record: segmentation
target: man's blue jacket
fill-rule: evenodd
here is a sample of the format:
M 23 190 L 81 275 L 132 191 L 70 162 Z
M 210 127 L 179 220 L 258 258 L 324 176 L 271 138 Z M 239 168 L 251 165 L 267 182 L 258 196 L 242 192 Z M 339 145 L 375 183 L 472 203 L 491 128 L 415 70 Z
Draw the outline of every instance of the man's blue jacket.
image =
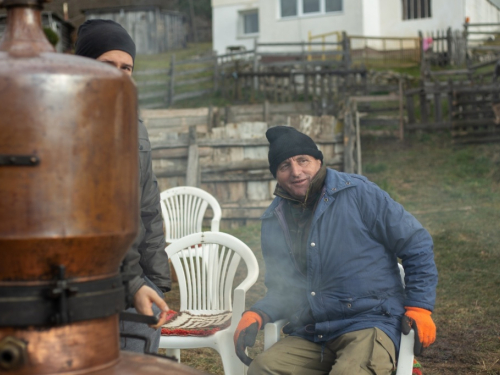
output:
M 286 333 L 299 336 L 318 343 L 328 341 L 348 332 L 375 327 L 385 332 L 399 349 L 401 319 L 405 311 L 404 306 L 420 307 L 432 311 L 434 306 L 437 281 L 437 272 L 433 256 L 433 243 L 430 235 L 414 217 L 375 184 L 358 175 L 341 173 L 328 168 L 322 193 L 312 220 L 307 249 L 307 275 L 302 274 L 296 265 L 292 253 L 290 237 L 283 210 L 284 199 L 277 196 L 262 217 L 261 242 L 266 268 L 265 284 L 268 290 L 265 297 L 251 307 L 268 314 L 272 321 L 286 318 L 290 323 L 285 328 Z M 405 271 L 405 289 L 402 285 L 397 263 L 400 257 Z

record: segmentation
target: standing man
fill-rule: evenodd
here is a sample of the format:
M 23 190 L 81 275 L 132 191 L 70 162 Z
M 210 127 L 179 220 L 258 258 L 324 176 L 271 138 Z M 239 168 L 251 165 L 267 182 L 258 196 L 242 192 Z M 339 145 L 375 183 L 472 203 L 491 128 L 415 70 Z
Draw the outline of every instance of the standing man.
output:
M 437 331 L 430 315 L 434 306 L 437 281 L 437 272 L 433 256 L 433 243 L 429 234 L 416 219 L 379 187 L 362 176 L 337 172 L 323 166 L 323 155 L 311 138 L 291 127 L 278 126 L 268 129 L 266 136 L 270 144 L 268 157 L 271 172 L 277 180 L 274 200 L 262 217 L 261 242 L 266 268 L 266 295 L 243 314 L 234 336 L 236 353 L 243 362 L 250 365 L 248 374 L 327 374 L 336 375 L 379 374 L 390 375 L 395 368 L 403 321 L 418 327 L 417 339 L 426 347 L 434 342 Z M 246 346 L 253 346 L 257 333 L 266 323 L 286 318 L 289 323 L 282 330 L 289 335 L 253 360 L 245 355 Z M 402 260 L 405 271 L 405 289 L 401 283 L 398 258 Z
M 129 283 L 130 292 L 134 297 L 134 308 L 128 309 L 133 312 L 137 311 L 147 315 L 157 314 L 161 311 L 168 311 L 168 306 L 163 300 L 163 293 L 170 291 L 171 285 L 168 257 L 165 251 L 165 238 L 160 203 L 160 196 L 157 180 L 152 169 L 151 147 L 147 131 L 140 119 L 138 123 L 139 144 L 140 188 L 140 222 L 139 233 L 131 248 L 127 252 L 124 261 L 137 276 Z M 91 58 L 112 65 L 131 77 L 133 71 L 136 48 L 132 39 L 124 28 L 115 21 L 97 19 L 87 21 L 81 25 L 78 31 L 75 54 Z M 158 327 L 161 325 L 161 318 L 159 324 L 152 328 L 140 323 L 121 321 L 121 332 L 149 337 L 151 341 L 151 351 L 157 353 L 161 331 Z M 122 337 L 122 349 L 144 353 L 144 341 Z

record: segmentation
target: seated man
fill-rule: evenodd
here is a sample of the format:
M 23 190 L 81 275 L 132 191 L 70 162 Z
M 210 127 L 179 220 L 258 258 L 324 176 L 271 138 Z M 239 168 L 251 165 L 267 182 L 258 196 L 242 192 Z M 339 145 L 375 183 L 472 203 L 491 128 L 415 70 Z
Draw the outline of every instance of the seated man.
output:
M 433 243 L 429 234 L 415 218 L 407 212 L 385 192 L 362 176 L 343 173 L 325 167 L 322 154 L 311 138 L 291 127 L 278 126 L 268 129 L 266 135 L 270 144 L 268 157 L 271 171 L 277 182 L 274 200 L 262 217 L 261 242 L 266 268 L 267 294 L 243 314 L 234 336 L 236 353 L 243 362 L 250 365 L 248 374 L 330 374 L 334 375 L 377 374 L 390 374 L 395 369 L 403 316 L 418 327 L 418 337 L 425 348 L 434 342 L 436 329 L 431 317 L 435 299 L 437 272 L 433 257 Z M 264 324 L 285 318 L 289 323 L 282 329 L 288 336 L 257 357 L 252 363 L 245 353 L 245 347 L 254 345 L 257 332 Z M 398 265 L 399 257 L 406 272 L 406 288 L 402 287 Z
M 129 284 L 131 294 L 134 296 L 134 308 L 129 308 L 130 312 L 138 312 L 148 315 L 158 314 L 161 308 L 164 313 L 158 324 L 154 327 L 150 328 L 144 324 L 124 321 L 120 322 L 121 332 L 148 337 L 151 341 L 151 352 L 157 353 L 161 331 L 159 328 L 166 319 L 167 304 L 163 300 L 163 293 L 169 291 L 171 287 L 170 272 L 167 255 L 165 251 L 165 238 L 160 203 L 160 196 L 157 180 L 152 169 L 151 149 L 147 129 L 139 119 L 138 124 L 139 145 L 138 156 L 139 160 L 140 224 L 138 236 L 125 257 L 125 262 L 137 276 Z M 135 55 L 135 45 L 132 39 L 123 27 L 114 21 L 97 19 L 87 21 L 81 25 L 78 31 L 75 54 L 95 59 L 111 65 L 121 70 L 130 77 L 133 71 Z M 142 340 L 127 338 L 122 338 L 122 349 L 142 353 L 146 344 Z

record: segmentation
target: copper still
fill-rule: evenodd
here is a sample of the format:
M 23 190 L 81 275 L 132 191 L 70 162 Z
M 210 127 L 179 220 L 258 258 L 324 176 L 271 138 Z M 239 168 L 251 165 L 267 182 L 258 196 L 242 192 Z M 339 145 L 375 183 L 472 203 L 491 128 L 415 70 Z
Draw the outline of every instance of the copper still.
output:
M 137 93 L 134 83 L 117 69 L 92 60 L 69 55 L 57 54 L 43 33 L 41 22 L 42 0 L 0 0 L 0 6 L 7 8 L 7 27 L 0 45 L 0 374 L 201 374 L 194 370 L 164 358 L 120 352 L 119 346 L 118 313 L 124 309 L 125 293 L 119 269 L 121 261 L 136 235 L 138 223 Z

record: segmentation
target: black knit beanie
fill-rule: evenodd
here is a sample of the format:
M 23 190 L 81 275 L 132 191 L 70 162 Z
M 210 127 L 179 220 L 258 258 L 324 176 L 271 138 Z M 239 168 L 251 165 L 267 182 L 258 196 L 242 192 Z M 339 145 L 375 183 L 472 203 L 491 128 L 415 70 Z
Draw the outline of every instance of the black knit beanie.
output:
M 136 49 L 134 41 L 123 27 L 119 24 L 111 20 L 93 19 L 85 22 L 79 27 L 75 49 L 75 54 L 77 55 L 96 59 L 103 54 L 112 50 L 120 50 L 127 53 L 135 60 Z
M 277 126 L 267 129 L 266 136 L 270 144 L 269 149 L 268 158 L 270 166 L 269 169 L 275 178 L 278 166 L 285 160 L 296 155 L 309 155 L 319 160 L 323 161 L 323 155 L 313 140 L 308 136 L 302 133 L 290 126 Z

